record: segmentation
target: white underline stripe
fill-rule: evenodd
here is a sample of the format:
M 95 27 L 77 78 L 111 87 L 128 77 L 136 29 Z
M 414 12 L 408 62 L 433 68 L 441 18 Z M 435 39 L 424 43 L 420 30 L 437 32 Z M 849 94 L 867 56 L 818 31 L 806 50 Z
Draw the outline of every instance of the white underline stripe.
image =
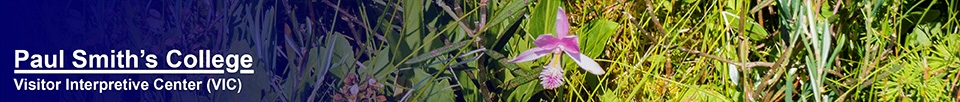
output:
M 208 70 L 14 70 L 14 74 L 226 74 L 226 71 L 222 69 L 212 69 Z M 253 74 L 255 70 L 239 70 L 240 74 Z
M 254 72 L 254 70 L 240 70 L 239 72 L 242 74 L 253 74 Z

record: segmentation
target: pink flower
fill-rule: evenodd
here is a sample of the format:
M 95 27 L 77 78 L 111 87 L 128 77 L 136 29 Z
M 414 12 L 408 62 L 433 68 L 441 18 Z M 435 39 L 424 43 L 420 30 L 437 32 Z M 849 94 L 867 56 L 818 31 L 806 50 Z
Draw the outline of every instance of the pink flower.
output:
M 539 77 L 542 81 L 540 82 L 544 89 L 554 89 L 560 87 L 563 83 L 564 80 L 563 75 L 564 73 L 560 63 L 559 65 L 559 57 L 554 57 L 548 65 L 542 67 L 544 67 L 544 68 Z M 559 53 L 554 55 L 559 56 Z
M 550 65 L 545 66 L 541 74 L 540 78 L 545 89 L 551 89 L 556 88 L 562 85 L 563 77 L 563 71 L 560 65 L 559 55 L 564 52 L 569 57 L 583 69 L 595 75 L 601 75 L 606 72 L 593 60 L 580 52 L 579 45 L 579 38 L 575 35 L 566 35 L 569 31 L 569 24 L 566 16 L 562 8 L 558 8 L 555 27 L 557 35 L 556 37 L 551 34 L 544 34 L 539 36 L 533 42 L 537 47 L 529 49 L 523 52 L 515 58 L 507 62 L 513 63 L 531 61 L 542 57 L 552 53 L 555 55 Z

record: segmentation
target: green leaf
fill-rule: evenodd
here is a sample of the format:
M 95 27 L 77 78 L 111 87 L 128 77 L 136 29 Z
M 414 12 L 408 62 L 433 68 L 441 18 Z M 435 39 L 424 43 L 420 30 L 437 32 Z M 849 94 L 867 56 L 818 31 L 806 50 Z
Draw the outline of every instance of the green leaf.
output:
M 518 34 L 517 35 L 513 35 L 519 38 L 515 38 L 509 39 L 507 48 L 509 49 L 508 52 L 510 52 L 512 56 L 504 56 L 507 60 L 515 58 L 518 55 L 524 51 L 529 49 L 535 47 L 532 42 L 533 38 L 531 37 L 519 37 L 522 35 Z M 530 62 L 515 63 L 511 63 L 513 64 L 517 66 L 518 67 L 507 67 L 510 68 L 517 68 L 528 69 L 534 66 L 538 66 L 534 64 L 546 62 L 546 60 L 535 60 Z M 496 53 L 490 53 L 492 57 L 496 58 L 496 56 L 492 56 L 498 54 Z M 502 60 L 504 61 L 499 61 L 502 62 L 506 62 L 506 60 Z M 544 58 L 550 58 L 548 57 L 544 56 L 546 57 Z
M 473 81 L 471 80 L 466 72 L 460 71 L 458 71 L 456 75 L 459 75 L 457 76 L 460 80 L 459 81 L 463 90 L 461 90 L 464 100 L 468 102 L 479 102 L 483 100 L 483 99 L 482 95 L 477 87 Z
M 908 39 L 909 40 L 908 44 L 916 46 L 922 46 L 920 47 L 927 46 L 931 46 L 932 44 L 931 40 L 931 36 L 938 35 L 942 34 L 941 29 L 940 31 L 941 26 L 939 23 L 935 24 L 931 24 L 927 23 L 929 24 L 923 24 L 918 26 L 913 29 L 913 36 L 909 36 Z
M 661 55 L 655 55 L 651 56 L 649 57 L 651 58 L 647 59 L 653 63 L 660 63 L 665 62 L 667 58 L 665 56 Z
M 617 94 L 617 93 L 612 90 L 608 89 L 604 89 L 602 95 L 598 96 L 600 97 L 600 102 L 616 102 L 621 101 Z
M 539 72 L 543 69 L 538 67 L 539 68 L 534 68 L 530 70 L 523 70 L 521 69 L 513 70 L 513 75 L 516 77 L 512 79 L 510 79 L 509 83 L 507 83 L 506 87 L 513 87 L 532 82 L 536 81 L 539 76 Z
M 423 17 L 422 19 L 423 2 L 419 0 L 404 0 L 403 3 L 404 12 L 403 15 L 404 20 L 403 21 L 403 34 L 401 35 L 405 35 L 406 45 L 419 45 L 420 39 L 424 39 L 421 34 L 421 31 L 423 27 L 422 23 Z
M 342 78 L 346 77 L 349 73 L 356 69 L 353 64 L 356 60 L 355 56 L 349 43 L 343 36 L 328 36 L 324 43 L 320 44 L 326 47 L 319 47 L 314 53 L 312 50 L 311 55 L 317 55 L 316 59 L 317 58 L 320 63 L 314 66 L 319 70 L 322 70 L 329 65 L 329 73 L 332 73 L 336 76 Z M 333 34 L 339 35 L 340 33 L 336 32 Z M 330 55 L 326 55 L 331 51 L 333 51 Z M 334 43 L 333 45 L 331 47 L 330 43 Z M 333 39 L 337 39 L 335 43 Z M 304 68 L 309 68 L 308 66 Z
M 427 79 L 419 86 L 414 88 L 414 92 L 407 94 L 413 94 L 409 97 L 413 98 L 415 94 L 417 98 L 405 100 L 408 101 L 417 101 L 424 100 L 428 102 L 452 102 L 456 99 L 451 95 L 455 95 L 452 89 L 446 87 L 450 87 L 448 80 L 444 79 L 434 80 L 429 80 L 432 76 L 421 69 L 413 69 L 414 77 L 408 80 L 412 83 L 418 83 L 422 80 Z
M 559 0 L 545 0 L 547 1 L 542 1 L 537 5 L 535 9 L 532 13 L 529 21 L 526 28 L 530 28 L 529 30 L 529 34 L 533 34 L 534 36 L 542 34 L 550 34 L 556 32 L 554 26 L 556 18 L 557 11 L 560 4 Z
M 391 57 L 389 55 L 391 50 L 389 49 L 391 48 L 385 48 L 379 51 L 375 59 L 377 60 L 373 61 L 368 61 L 364 64 L 369 66 L 371 64 L 366 64 L 369 63 L 373 63 L 370 71 L 375 71 L 377 72 L 373 72 L 375 76 L 383 76 L 387 74 L 393 70 L 394 69 L 386 69 L 386 66 L 388 66 Z
M 615 22 L 603 19 L 598 19 L 591 22 L 588 29 L 584 30 L 579 30 L 582 32 L 579 40 L 581 44 L 581 52 L 591 57 L 595 58 L 601 55 L 603 50 L 606 45 L 606 42 L 616 33 L 619 28 L 619 24 Z
M 409 64 L 421 62 L 430 59 L 432 59 L 440 55 L 445 54 L 447 53 L 463 47 L 470 43 L 470 41 L 463 41 L 461 42 L 453 43 L 449 45 L 433 50 L 427 53 L 422 54 L 407 61 L 405 64 Z
M 906 17 L 914 24 L 920 24 L 927 23 L 936 22 L 941 15 L 941 14 L 940 10 L 935 9 L 931 9 L 928 11 L 919 10 L 911 12 Z
M 543 90 L 539 85 L 539 83 L 530 82 L 532 83 L 527 83 L 522 85 L 517 88 L 512 92 L 511 93 L 509 97 L 508 95 L 508 101 L 517 102 L 526 102 L 530 99 L 531 99 L 534 94 L 538 92 Z
M 511 16 L 513 16 L 519 14 L 524 11 L 526 5 L 527 5 L 526 1 L 519 0 L 515 0 L 515 1 L 510 2 L 503 8 L 495 13 L 495 15 L 484 28 L 489 28 L 497 25 L 501 23 L 506 24 L 512 24 L 514 23 L 508 22 L 504 22 Z
M 765 29 L 759 23 L 755 22 L 754 18 L 747 17 L 744 25 L 744 30 L 749 33 L 745 34 L 752 40 L 762 40 L 766 38 L 769 35 Z M 724 14 L 722 15 L 723 17 L 721 18 L 725 18 L 725 22 L 723 23 L 727 23 L 728 26 L 732 28 L 737 28 L 741 27 L 740 24 L 740 20 L 739 15 Z M 726 11 L 733 13 L 737 11 L 728 10 Z M 739 28 L 735 30 L 739 32 Z

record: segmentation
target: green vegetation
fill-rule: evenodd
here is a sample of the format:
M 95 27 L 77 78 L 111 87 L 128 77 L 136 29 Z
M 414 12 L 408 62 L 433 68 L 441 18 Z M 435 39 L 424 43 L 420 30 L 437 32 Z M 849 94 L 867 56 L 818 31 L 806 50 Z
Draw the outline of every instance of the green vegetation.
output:
M 279 58 L 286 64 L 274 72 L 278 78 L 285 78 L 270 85 L 281 92 L 280 101 L 419 101 L 438 102 L 461 101 L 664 101 L 877 101 L 957 101 L 960 61 L 960 2 L 953 0 L 869 0 L 865 1 L 791 0 L 602 0 L 595 1 L 505 0 L 335 0 L 290 1 L 278 1 L 277 23 L 280 34 L 276 43 Z M 557 7 L 565 9 L 570 25 L 570 34 L 579 36 L 580 52 L 596 60 L 607 73 L 600 75 L 589 74 L 568 57 L 561 58 L 565 77 L 564 85 L 556 89 L 544 89 L 537 78 L 549 61 L 545 59 L 516 63 L 506 62 L 526 50 L 537 46 L 532 43 L 540 34 L 554 34 Z

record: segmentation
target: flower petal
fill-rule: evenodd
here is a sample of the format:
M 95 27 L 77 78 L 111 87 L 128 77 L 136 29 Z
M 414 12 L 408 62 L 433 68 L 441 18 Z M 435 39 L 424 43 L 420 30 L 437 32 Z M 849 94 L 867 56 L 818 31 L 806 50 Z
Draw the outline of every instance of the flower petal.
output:
M 540 74 L 539 79 L 540 77 L 541 82 L 540 83 L 543 87 L 545 89 L 554 89 L 558 88 L 563 85 L 564 77 L 562 68 L 559 68 L 545 67 Z
M 558 37 L 563 37 L 567 35 L 569 30 L 569 26 L 568 19 L 562 7 L 558 7 L 557 15 L 556 16 L 555 27 L 556 33 Z
M 601 75 L 605 73 L 605 72 L 601 66 L 596 62 L 589 57 L 583 54 L 578 53 L 574 54 L 570 53 L 565 54 L 567 55 L 577 63 L 581 68 L 593 74 L 597 75 Z
M 733 64 L 728 64 L 728 73 L 730 77 L 729 77 L 732 83 L 736 85 L 738 85 L 739 81 L 739 74 L 738 76 L 739 72 L 737 66 Z
M 515 58 L 506 62 L 508 62 L 512 63 L 523 62 L 534 60 L 547 55 L 547 54 L 551 53 L 553 49 L 546 49 L 538 47 L 536 47 L 527 50 L 523 52 Z
M 563 46 L 563 51 L 569 53 L 580 53 L 579 44 L 580 46 L 579 42 L 578 37 L 574 35 L 570 35 L 561 38 L 560 37 L 558 42 L 560 46 Z
M 560 45 L 561 38 L 554 37 L 553 35 L 549 34 L 543 34 L 539 36 L 533 42 L 537 47 L 545 49 L 554 49 L 556 48 L 559 43 Z
M 564 72 L 562 68 L 559 60 L 560 56 L 557 56 L 552 58 L 551 62 L 547 65 L 542 66 L 544 67 L 544 68 L 540 74 L 539 79 L 540 77 L 541 82 L 540 82 L 544 89 L 554 89 L 559 87 L 563 85 L 564 77 Z

